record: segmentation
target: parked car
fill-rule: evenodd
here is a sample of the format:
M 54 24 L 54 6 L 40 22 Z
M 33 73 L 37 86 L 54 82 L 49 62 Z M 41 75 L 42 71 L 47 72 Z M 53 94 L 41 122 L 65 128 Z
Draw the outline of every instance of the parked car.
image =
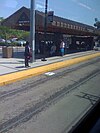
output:
M 20 46 L 22 46 L 26 44 L 26 41 L 24 40 L 16 40 L 18 41 L 14 41 Z
M 5 39 L 0 38 L 0 42 L 3 42 L 4 44 L 5 40 Z
M 6 40 L 6 41 L 9 45 L 11 42 L 10 40 Z
M 14 42 L 18 40 L 18 38 L 12 38 L 11 41 Z

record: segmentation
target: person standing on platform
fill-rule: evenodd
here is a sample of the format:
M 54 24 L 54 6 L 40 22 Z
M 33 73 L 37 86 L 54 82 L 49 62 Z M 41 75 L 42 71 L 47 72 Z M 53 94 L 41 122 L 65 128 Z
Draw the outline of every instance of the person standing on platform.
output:
M 64 56 L 65 45 L 64 41 L 61 40 L 60 47 L 61 56 Z
M 29 61 L 31 57 L 30 50 L 29 42 L 27 40 L 26 42 L 24 55 L 25 57 L 25 67 L 31 67 L 29 65 Z
M 54 44 L 51 46 L 50 55 L 53 56 L 54 56 L 56 51 L 56 46 Z

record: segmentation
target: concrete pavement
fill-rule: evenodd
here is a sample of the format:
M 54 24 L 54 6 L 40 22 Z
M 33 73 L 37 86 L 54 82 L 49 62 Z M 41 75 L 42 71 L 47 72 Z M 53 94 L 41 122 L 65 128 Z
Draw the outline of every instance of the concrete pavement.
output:
M 68 54 L 62 57 L 58 56 L 46 58 L 48 60 L 46 61 L 41 61 L 41 59 L 36 59 L 36 61 L 32 63 L 30 63 L 31 68 L 25 68 L 24 65 L 24 59 L 18 58 L 0 58 L 0 86 L 2 86 L 16 81 L 24 79 L 29 77 L 38 75 L 46 72 L 55 70 L 61 68 L 65 67 L 82 62 L 88 60 L 89 60 L 96 57 L 100 56 L 100 52 L 98 51 L 84 51 L 86 52 L 81 52 L 70 54 Z

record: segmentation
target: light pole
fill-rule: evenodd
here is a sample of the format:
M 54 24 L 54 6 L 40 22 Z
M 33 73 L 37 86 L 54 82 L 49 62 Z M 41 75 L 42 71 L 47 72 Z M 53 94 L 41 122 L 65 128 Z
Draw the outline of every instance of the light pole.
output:
M 41 61 L 46 61 L 45 57 L 46 55 L 44 54 L 46 54 L 45 50 L 46 52 L 45 46 L 46 48 L 46 38 L 47 26 L 47 10 L 48 4 L 48 0 L 45 0 L 45 14 L 44 27 L 44 39 L 43 52 L 43 59 L 42 57 Z
M 35 60 L 35 0 L 31 0 L 31 4 L 30 15 L 30 41 L 32 49 L 32 55 L 31 62 L 34 62 Z

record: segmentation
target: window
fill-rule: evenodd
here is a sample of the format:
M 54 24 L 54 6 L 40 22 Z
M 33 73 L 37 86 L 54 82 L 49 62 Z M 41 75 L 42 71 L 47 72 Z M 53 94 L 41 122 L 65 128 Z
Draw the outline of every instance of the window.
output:
M 70 25 L 68 23 L 67 27 L 70 28 Z
M 61 27 L 63 27 L 63 22 L 61 22 Z
M 73 29 L 73 25 L 70 25 L 70 28 Z
M 56 21 L 53 21 L 52 25 L 56 26 Z
M 65 22 L 64 25 L 65 29 L 67 26 L 67 24 Z
M 57 22 L 57 26 L 60 26 L 60 22 Z

